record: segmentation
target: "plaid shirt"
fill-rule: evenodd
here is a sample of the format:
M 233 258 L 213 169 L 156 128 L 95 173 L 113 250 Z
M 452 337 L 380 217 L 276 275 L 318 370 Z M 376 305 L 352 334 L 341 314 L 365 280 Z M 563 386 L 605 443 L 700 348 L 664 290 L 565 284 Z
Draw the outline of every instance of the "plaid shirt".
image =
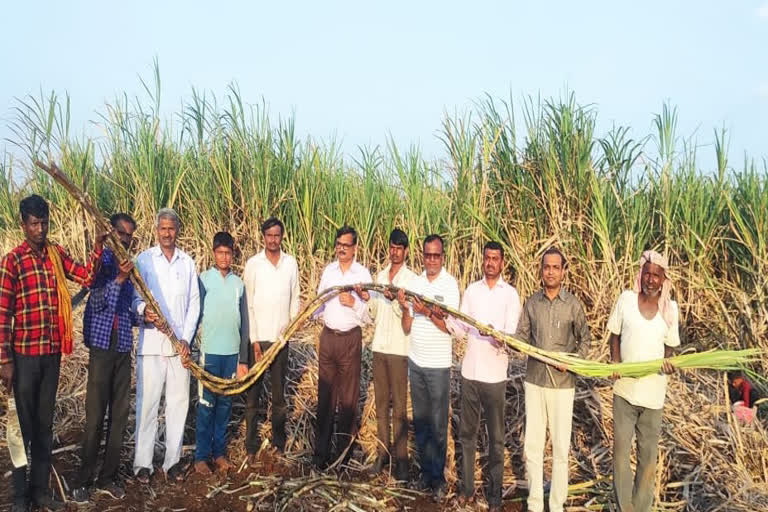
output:
M 94 280 L 86 306 L 83 323 L 84 339 L 85 346 L 94 347 L 106 350 L 110 349 L 111 335 L 116 322 L 118 334 L 117 352 L 129 352 L 132 347 L 132 327 L 138 325 L 138 318 L 131 310 L 134 288 L 130 280 L 126 280 L 121 286 L 116 280 L 119 271 L 117 259 L 112 251 L 104 248 L 101 258 L 101 267 Z
M 0 263 L 0 364 L 12 361 L 12 352 L 34 356 L 61 353 L 61 334 L 58 329 L 58 301 L 55 276 L 53 266 L 45 248 L 40 256 L 34 253 L 28 243 L 25 241 L 5 256 Z M 62 264 L 66 277 L 84 286 L 90 286 L 94 276 L 94 265 L 98 264 L 100 253 L 91 253 L 87 266 L 75 262 L 60 245 L 55 245 L 61 256 Z

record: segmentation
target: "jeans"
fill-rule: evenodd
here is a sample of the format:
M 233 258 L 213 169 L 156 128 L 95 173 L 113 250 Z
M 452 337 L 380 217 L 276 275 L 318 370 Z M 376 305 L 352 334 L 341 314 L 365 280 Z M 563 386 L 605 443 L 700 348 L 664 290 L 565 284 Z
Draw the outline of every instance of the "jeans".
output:
M 450 381 L 450 368 L 422 368 L 409 359 L 408 363 L 416 444 L 419 456 L 421 471 L 421 478 L 424 483 L 436 488 L 445 483 L 444 470 L 447 446 L 447 435 Z
M 196 446 L 195 461 L 204 461 L 217 458 L 226 455 L 226 433 L 232 409 L 232 397 L 218 395 L 199 384 L 199 398 L 197 410 L 196 429 Z M 203 365 L 205 370 L 215 376 L 226 378 L 231 378 L 235 376 L 238 362 L 238 354 L 228 355 L 202 354 Z

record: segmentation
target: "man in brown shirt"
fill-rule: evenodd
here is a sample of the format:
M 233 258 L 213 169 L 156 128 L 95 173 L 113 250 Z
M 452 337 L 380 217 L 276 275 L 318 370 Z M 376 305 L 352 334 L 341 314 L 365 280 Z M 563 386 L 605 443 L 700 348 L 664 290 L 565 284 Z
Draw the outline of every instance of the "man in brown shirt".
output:
M 546 425 L 549 429 L 553 450 L 552 479 L 549 501 L 550 512 L 562 512 L 567 495 L 568 477 L 568 456 L 571 433 L 575 377 L 563 367 L 554 367 L 529 357 L 527 364 L 525 391 L 526 424 L 524 448 L 529 488 L 528 509 L 532 512 L 544 511 L 543 488 L 543 455 L 546 437 Z M 543 287 L 526 300 L 515 336 L 541 349 L 571 353 L 578 352 L 583 355 L 590 342 L 590 333 L 582 305 L 577 298 L 561 286 L 567 267 L 566 258 L 559 249 L 552 247 L 544 252 L 541 264 L 541 275 Z

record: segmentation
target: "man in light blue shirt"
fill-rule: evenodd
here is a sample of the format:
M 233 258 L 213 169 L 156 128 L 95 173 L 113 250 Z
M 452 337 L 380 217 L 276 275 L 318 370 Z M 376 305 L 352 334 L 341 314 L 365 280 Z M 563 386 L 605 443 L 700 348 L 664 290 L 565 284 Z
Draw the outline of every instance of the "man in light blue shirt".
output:
M 134 462 L 134 472 L 139 482 L 148 483 L 153 470 L 152 462 L 157 434 L 158 411 L 161 395 L 165 391 L 166 448 L 163 469 L 170 481 L 183 481 L 183 472 L 180 464 L 184 427 L 188 410 L 190 374 L 183 364 L 189 354 L 189 344 L 196 331 L 200 308 L 198 280 L 194 260 L 175 245 L 180 225 L 178 216 L 173 209 L 163 208 L 157 213 L 156 230 L 158 245 L 143 252 L 137 258 L 136 267 L 157 302 L 174 333 L 183 345 L 182 356 L 176 354 L 170 339 L 154 326 L 160 317 L 136 294 L 132 306 L 137 315 L 144 320 L 140 324 L 136 363 L 137 372 L 136 395 L 136 446 Z
M 230 270 L 234 249 L 234 240 L 228 232 L 217 232 L 213 239 L 214 267 L 201 274 L 202 316 L 202 338 L 200 363 L 208 373 L 223 378 L 234 378 L 236 374 L 241 343 L 249 335 L 246 323 L 247 313 L 244 297 L 244 282 Z M 231 467 L 226 455 L 226 432 L 232 408 L 232 397 L 220 396 L 198 384 L 198 405 L 197 409 L 195 471 L 205 475 L 212 473 L 207 462 L 212 459 L 218 471 L 225 472 Z

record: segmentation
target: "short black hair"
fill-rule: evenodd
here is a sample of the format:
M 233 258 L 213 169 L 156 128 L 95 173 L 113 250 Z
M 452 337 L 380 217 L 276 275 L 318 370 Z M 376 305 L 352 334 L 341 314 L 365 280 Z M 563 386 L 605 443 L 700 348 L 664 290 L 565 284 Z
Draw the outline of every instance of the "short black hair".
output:
M 345 224 L 337 230 L 336 234 L 335 241 L 338 241 L 341 236 L 348 234 L 352 234 L 352 241 L 353 245 L 357 245 L 358 237 L 356 230 L 352 227 L 346 224 Z
M 490 250 L 499 251 L 503 260 L 504 256 L 504 250 L 501 244 L 495 241 L 489 241 L 484 245 L 483 250 L 483 254 L 484 256 L 486 250 Z
M 221 232 L 215 233 L 213 240 L 213 251 L 220 247 L 227 247 L 234 251 L 234 240 L 231 234 L 227 232 Z
M 560 256 L 561 260 L 562 269 L 566 269 L 568 265 L 567 259 L 566 258 L 560 249 L 554 246 L 550 246 L 542 255 L 541 262 L 543 268 L 544 260 L 545 256 L 552 254 L 556 254 Z
M 285 228 L 283 223 L 275 216 L 272 216 L 262 223 L 261 228 L 261 233 L 264 234 L 268 230 L 275 226 L 279 226 L 281 231 L 281 236 L 284 235 Z
M 445 252 L 444 251 L 444 241 L 442 237 L 440 235 L 436 234 L 430 234 L 424 239 L 423 246 L 423 250 L 427 244 L 432 242 L 439 241 L 441 245 L 441 253 Z
M 127 213 L 120 212 L 113 214 L 110 218 L 110 223 L 113 227 L 117 227 L 119 222 L 124 222 L 128 223 L 132 225 L 133 229 L 136 229 L 137 224 L 133 218 Z
M 389 243 L 392 245 L 396 245 L 401 246 L 405 248 L 409 248 L 409 240 L 407 234 L 402 230 L 398 228 L 392 229 L 389 239 Z
M 33 216 L 40 219 L 49 218 L 49 208 L 47 202 L 40 196 L 36 194 L 33 194 L 21 200 L 19 205 L 21 218 L 23 222 L 26 222 L 30 216 Z

